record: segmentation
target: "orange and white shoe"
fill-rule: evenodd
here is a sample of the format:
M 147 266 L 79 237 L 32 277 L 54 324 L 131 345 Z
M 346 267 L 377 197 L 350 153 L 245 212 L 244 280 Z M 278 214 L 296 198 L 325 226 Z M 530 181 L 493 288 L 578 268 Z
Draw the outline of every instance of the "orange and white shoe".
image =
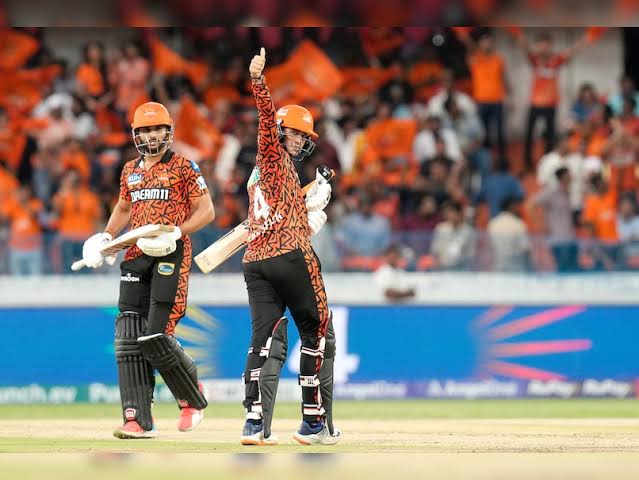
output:
M 131 420 L 126 422 L 125 422 L 123 426 L 118 428 L 114 430 L 113 434 L 116 438 L 125 439 L 133 439 L 154 438 L 158 435 L 154 426 L 152 430 L 146 430 L 141 427 L 136 420 Z
M 181 409 L 180 417 L 178 421 L 178 430 L 184 432 L 192 430 L 201 423 L 204 417 L 204 410 L 200 410 L 187 406 L 186 406 Z M 200 390 L 206 398 L 207 397 L 207 393 L 201 381 L 198 385 Z

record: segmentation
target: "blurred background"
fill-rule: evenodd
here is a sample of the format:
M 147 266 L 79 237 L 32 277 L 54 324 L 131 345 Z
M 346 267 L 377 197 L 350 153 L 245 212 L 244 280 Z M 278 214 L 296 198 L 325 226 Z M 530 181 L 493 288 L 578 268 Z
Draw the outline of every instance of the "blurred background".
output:
M 174 150 L 199 163 L 218 212 L 215 222 L 193 236 L 195 255 L 244 219 L 247 211 L 246 184 L 256 156 L 257 116 L 247 76 L 248 61 L 263 45 L 267 53 L 266 77 L 277 106 L 299 102 L 314 113 L 319 141 L 313 156 L 298 166 L 302 184 L 313 178 L 316 166 L 324 164 L 336 170 L 328 223 L 312 241 L 322 263 L 340 342 L 338 382 L 342 398 L 462 397 L 540 395 L 634 396 L 639 360 L 634 343 L 639 284 L 634 272 L 639 266 L 639 115 L 639 56 L 635 47 L 639 32 L 635 28 L 307 27 L 4 28 L 0 33 L 0 313 L 16 340 L 2 352 L 15 366 L 0 375 L 0 401 L 66 401 L 65 393 L 49 387 L 71 385 L 74 400 L 113 401 L 117 394 L 112 335 L 118 266 L 70 275 L 71 262 L 80 258 L 84 240 L 103 228 L 117 197 L 122 164 L 136 157 L 129 126 L 132 110 L 146 100 L 167 104 L 176 125 Z M 177 334 L 203 366 L 217 399 L 237 399 L 250 325 L 239 254 L 205 278 L 194 266 L 188 315 Z M 48 353 L 52 337 L 69 343 L 82 331 L 83 345 Z M 286 372 L 289 399 L 296 395 L 294 353 Z M 391 328 L 398 333 L 391 345 L 380 345 L 379 333 Z M 93 360 L 77 367 L 78 354 Z M 25 359 L 24 344 L 36 353 Z M 8 16 L 20 12 L 9 3 Z

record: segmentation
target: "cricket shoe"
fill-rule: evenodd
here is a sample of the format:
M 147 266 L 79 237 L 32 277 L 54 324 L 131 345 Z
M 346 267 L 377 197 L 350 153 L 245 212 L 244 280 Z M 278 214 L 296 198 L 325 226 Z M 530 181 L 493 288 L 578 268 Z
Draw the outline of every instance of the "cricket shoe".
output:
M 141 427 L 136 420 L 131 420 L 125 422 L 123 426 L 118 428 L 114 430 L 113 434 L 116 438 L 125 439 L 132 439 L 155 438 L 157 434 L 155 426 L 150 430 L 146 430 Z
M 263 422 L 257 423 L 247 419 L 244 426 L 240 442 L 243 445 L 255 445 L 264 446 L 277 444 L 277 438 L 274 434 L 266 438 L 264 437 L 263 428 Z
M 331 434 L 327 425 L 324 421 L 314 424 L 310 424 L 303 420 L 299 429 L 293 435 L 294 440 L 303 445 L 312 445 L 316 444 L 327 445 L 332 445 L 338 443 L 341 438 L 341 431 L 336 428 L 333 434 Z
M 200 410 L 190 407 L 186 404 L 181 410 L 180 417 L 178 421 L 178 430 L 184 432 L 190 431 L 191 430 L 201 423 L 204 417 L 204 410 Z M 207 392 L 200 381 L 198 384 L 199 389 L 203 394 L 206 399 L 208 397 Z

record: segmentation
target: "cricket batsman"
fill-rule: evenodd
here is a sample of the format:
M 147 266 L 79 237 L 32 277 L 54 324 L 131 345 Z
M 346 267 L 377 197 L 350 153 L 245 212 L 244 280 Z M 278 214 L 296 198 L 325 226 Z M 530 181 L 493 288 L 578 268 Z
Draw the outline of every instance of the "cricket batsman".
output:
M 248 215 L 249 229 L 248 245 L 243 258 L 243 271 L 248 293 L 252 319 L 252 336 L 244 375 L 246 419 L 241 438 L 242 445 L 272 445 L 278 441 L 270 431 L 280 371 L 287 355 L 287 318 L 283 316 L 285 309 L 289 308 L 302 340 L 299 381 L 302 391 L 302 423 L 292 437 L 301 444 L 333 444 L 339 441 L 341 434 L 332 424 L 333 365 L 335 341 L 319 260 L 311 246 L 310 237 L 321 229 L 327 218 L 323 210 L 330 200 L 331 184 L 317 182 L 304 198 L 293 160 L 300 161 L 312 153 L 317 137 L 312 116 L 308 110 L 298 105 L 285 105 L 276 112 L 262 72 L 265 65 L 265 51 L 263 47 L 260 53 L 252 59 L 249 69 L 258 112 L 258 152 L 254 169 L 248 181 L 249 203 Z
M 131 125 L 134 143 L 141 156 L 125 164 L 121 176 L 119 198 L 104 232 L 95 234 L 83 244 L 83 261 L 90 268 L 100 267 L 104 260 L 99 249 L 127 226 L 132 229 L 149 224 L 171 225 L 176 227 L 173 232 L 150 238 L 142 238 L 127 250 L 121 268 L 119 311 L 115 324 L 115 349 L 124 424 L 114 431 L 114 436 L 121 439 L 150 438 L 156 435 L 151 409 L 155 381 L 154 370 L 158 371 L 175 397 L 181 412 L 178 427 L 179 431 L 188 431 L 200 423 L 207 405 L 193 359 L 185 353 L 174 335 L 176 325 L 185 314 L 192 249 L 189 235 L 214 220 L 214 208 L 204 179 L 197 164 L 170 150 L 173 139 L 173 123 L 167 110 L 161 103 L 149 102 L 138 107 Z M 106 257 L 107 262 L 113 264 L 115 257 Z

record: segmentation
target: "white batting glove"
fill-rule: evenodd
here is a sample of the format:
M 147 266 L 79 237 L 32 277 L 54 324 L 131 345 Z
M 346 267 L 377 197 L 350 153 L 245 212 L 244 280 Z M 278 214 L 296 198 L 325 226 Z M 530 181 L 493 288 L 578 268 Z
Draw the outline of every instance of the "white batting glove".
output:
M 113 255 L 105 258 L 101 253 L 101 249 L 112 240 L 112 236 L 108 233 L 105 232 L 101 233 L 97 233 L 85 241 L 83 245 L 83 261 L 87 268 L 98 268 L 104 263 L 105 259 L 110 266 L 115 262 L 115 256 Z
M 321 210 L 312 211 L 308 212 L 308 224 L 311 230 L 313 236 L 317 234 L 321 229 L 327 220 L 327 216 L 325 212 Z
M 314 211 L 323 210 L 328 204 L 330 200 L 332 191 L 332 187 L 321 174 L 320 174 L 318 169 L 316 172 L 316 180 L 315 182 L 306 195 L 306 206 L 308 211 Z
M 141 238 L 137 240 L 136 244 L 144 254 L 155 257 L 162 257 L 168 255 L 176 250 L 177 246 L 176 242 L 182 237 L 182 233 L 179 227 L 176 226 L 173 232 L 167 232 L 155 237 Z

